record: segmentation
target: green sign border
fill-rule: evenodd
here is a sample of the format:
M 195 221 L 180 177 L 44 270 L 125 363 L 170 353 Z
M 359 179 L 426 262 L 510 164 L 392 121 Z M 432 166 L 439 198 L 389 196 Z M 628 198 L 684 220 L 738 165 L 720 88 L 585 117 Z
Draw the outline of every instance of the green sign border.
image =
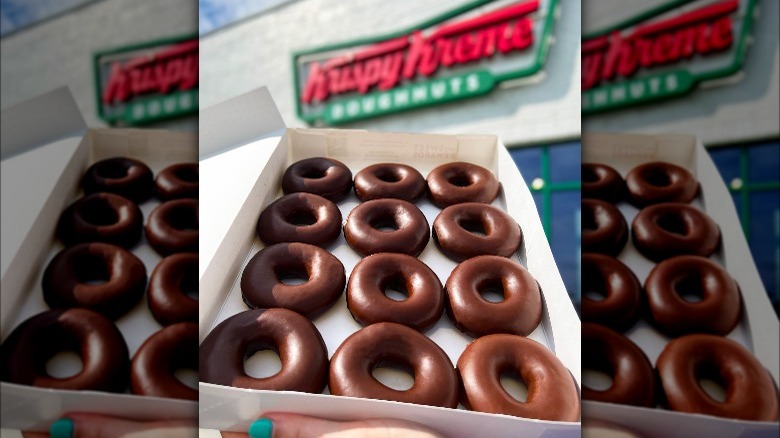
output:
M 404 36 L 417 30 L 429 28 L 437 24 L 480 6 L 493 2 L 495 0 L 474 0 L 459 7 L 402 30 L 378 36 L 364 38 L 307 49 L 293 52 L 292 60 L 294 93 L 296 113 L 298 118 L 308 123 L 312 123 L 316 121 L 325 121 L 325 109 L 320 113 L 307 116 L 303 114 L 300 98 L 298 63 L 300 57 L 317 53 L 380 42 Z M 379 112 L 333 123 L 335 125 L 342 123 L 429 106 L 441 103 L 465 99 L 490 92 L 498 84 L 503 81 L 522 78 L 536 74 L 543 68 L 549 49 L 549 39 L 551 32 L 558 0 L 549 0 L 548 12 L 545 17 L 544 28 L 536 53 L 534 63 L 527 68 L 494 76 L 490 89 L 478 93 L 438 100 L 429 100 L 428 102 L 411 105 L 391 111 Z M 403 85 L 413 87 L 451 78 L 445 76 Z M 465 75 L 486 71 L 477 69 L 456 74 Z M 358 97 L 340 98 L 344 101 L 366 97 L 362 95 Z M 401 87 L 397 87 L 387 91 L 391 92 Z
M 195 100 L 195 104 L 193 108 L 189 110 L 178 110 L 156 117 L 145 117 L 137 120 L 127 119 L 124 116 L 128 114 L 132 101 L 128 103 L 128 107 L 122 111 L 123 116 L 108 116 L 104 113 L 104 109 L 101 97 L 102 93 L 100 81 L 100 66 L 99 61 L 100 57 L 131 51 L 159 46 L 169 45 L 189 40 L 198 40 L 198 34 L 189 34 L 180 36 L 163 38 L 125 46 L 117 47 L 96 52 L 92 55 L 95 97 L 98 118 L 112 126 L 121 120 L 131 126 L 142 126 L 151 123 L 177 118 L 186 115 L 198 113 L 197 97 Z M 149 100 L 163 100 L 172 96 L 178 99 L 182 95 L 195 93 L 196 97 L 199 87 L 196 87 L 191 90 L 183 91 L 179 91 L 162 96 L 152 96 L 148 97 L 144 96 L 137 98 L 138 102 L 144 104 L 149 102 Z
M 677 70 L 654 74 L 648 74 L 584 91 L 580 94 L 592 93 L 603 89 L 607 94 L 613 86 L 625 86 L 632 81 L 647 80 L 652 78 L 676 74 L 687 74 L 685 83 L 686 87 L 667 94 L 662 94 L 638 100 L 615 103 L 599 108 L 581 109 L 582 115 L 602 113 L 627 107 L 634 107 L 666 100 L 686 95 L 692 92 L 700 82 L 734 75 L 741 70 L 745 62 L 748 40 L 748 36 L 752 30 L 755 0 L 740 0 L 747 2 L 743 24 L 736 46 L 734 58 L 731 64 L 723 68 L 695 75 L 689 73 L 685 70 Z M 612 32 L 622 30 L 679 7 L 697 0 L 675 0 L 656 7 L 604 29 L 583 35 L 582 41 L 588 40 L 607 35 Z

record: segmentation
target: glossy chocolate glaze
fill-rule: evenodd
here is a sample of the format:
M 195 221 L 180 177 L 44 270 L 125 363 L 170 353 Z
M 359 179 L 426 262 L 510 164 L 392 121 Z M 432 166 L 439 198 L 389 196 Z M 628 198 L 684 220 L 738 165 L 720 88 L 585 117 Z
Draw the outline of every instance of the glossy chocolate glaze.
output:
M 181 368 L 197 370 L 198 362 L 198 325 L 194 323 L 183 322 L 168 326 L 150 336 L 138 349 L 132 358 L 131 367 L 131 393 L 140 395 L 193 400 L 198 400 L 198 390 L 185 385 L 175 377 L 174 370 Z
M 182 198 L 191 198 L 198 199 L 199 193 L 199 167 L 198 163 L 178 163 L 166 167 L 158 173 L 155 179 L 156 196 L 163 201 Z
M 674 164 L 663 162 L 651 162 L 636 166 L 627 174 L 625 179 L 629 200 L 632 204 L 640 208 L 653 204 L 665 202 L 674 202 L 689 203 L 695 198 L 699 190 L 699 183 L 688 170 Z
M 344 228 L 344 234 L 347 241 L 354 250 L 364 256 L 382 252 L 400 253 L 417 256 L 425 249 L 430 237 L 430 227 L 425 216 L 414 204 L 398 199 L 376 199 L 359 204 L 349 213 Z M 393 230 L 383 231 L 382 227 L 389 227 Z
M 611 203 L 615 203 L 623 200 L 626 195 L 626 189 L 625 182 L 619 173 L 613 167 L 598 163 L 582 163 L 581 168 L 582 185 L 581 194 L 583 199 L 590 198 L 603 200 Z
M 57 228 L 57 236 L 66 245 L 72 245 L 85 242 L 102 242 L 129 248 L 133 246 L 140 240 L 143 229 L 143 217 L 140 208 L 133 202 L 128 199 L 118 195 L 109 193 L 95 193 L 83 197 L 72 204 L 61 214 Z
M 185 252 L 197 252 L 199 247 L 198 216 L 199 203 L 196 199 L 177 199 L 175 200 L 167 201 L 157 206 L 149 215 L 145 228 L 146 237 L 150 245 L 161 255 L 165 256 L 176 253 Z
M 628 240 L 628 228 L 626 220 L 618 209 L 608 202 L 595 199 L 582 199 L 581 204 L 582 226 L 582 252 L 593 252 L 616 256 L 621 252 Z
M 356 174 L 354 178 L 354 190 L 357 197 L 362 201 L 384 198 L 391 198 L 400 199 L 414 203 L 425 194 L 427 187 L 425 179 L 417 170 L 410 166 L 396 163 L 381 163 L 366 167 Z
M 619 331 L 624 331 L 633 326 L 641 314 L 642 296 L 642 286 L 634 273 L 624 264 L 620 260 L 606 255 L 594 253 L 585 253 L 581 257 L 582 288 L 584 292 L 597 292 L 603 295 L 603 300 L 596 300 L 583 293 L 582 302 L 582 317 L 584 321 L 602 324 Z
M 286 169 L 282 179 L 282 187 L 284 194 L 300 192 L 314 193 L 335 202 L 343 200 L 348 194 L 352 187 L 352 173 L 344 164 L 334 159 L 317 157 L 305 159 L 294 163 Z
M 490 205 L 469 202 L 453 205 L 446 208 L 435 218 L 433 226 L 433 233 L 434 239 L 442 253 L 451 259 L 459 262 L 480 255 L 498 255 L 504 257 L 509 257 L 516 252 L 522 243 L 523 235 L 519 226 L 512 217 L 500 209 Z
M 198 323 L 199 304 L 197 299 L 192 298 L 187 295 L 187 289 L 197 290 L 198 284 L 198 253 L 179 253 L 164 258 L 154 269 L 150 277 L 148 292 L 149 309 L 154 317 L 161 325 L 165 326 L 181 322 Z
M 338 207 L 331 201 L 318 195 L 300 192 L 286 195 L 276 200 L 264 209 L 259 218 L 256 229 L 258 236 L 267 246 L 283 242 L 300 242 L 325 247 L 337 239 L 341 231 L 342 216 Z
M 108 192 L 117 194 L 140 204 L 150 198 L 154 189 L 153 173 L 149 167 L 139 160 L 123 157 L 116 157 L 98 161 L 89 167 L 82 179 L 82 187 L 85 193 Z
M 495 175 L 487 169 L 474 164 L 463 162 L 453 162 L 438 166 L 430 172 L 426 179 L 431 200 L 436 206 L 443 208 L 455 204 L 467 202 L 475 202 L 489 204 L 497 197 L 500 187 Z
M 645 257 L 657 262 L 676 255 L 695 255 L 708 257 L 716 251 L 720 243 L 720 231 L 718 226 L 707 214 L 696 208 L 686 204 L 676 203 L 663 203 L 646 207 L 637 214 L 632 223 L 632 237 L 634 245 Z

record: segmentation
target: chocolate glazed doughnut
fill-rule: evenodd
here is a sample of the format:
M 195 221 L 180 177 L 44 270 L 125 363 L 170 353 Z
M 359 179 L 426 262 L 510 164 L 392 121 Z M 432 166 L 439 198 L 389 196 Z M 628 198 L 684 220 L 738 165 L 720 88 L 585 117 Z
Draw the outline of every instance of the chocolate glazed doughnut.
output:
M 673 256 L 687 254 L 708 257 L 716 251 L 720 242 L 720 231 L 718 226 L 708 215 L 694 207 L 685 204 L 675 203 L 663 203 L 650 206 L 643 209 L 637 214 L 632 223 L 632 236 L 635 247 L 646 257 L 657 262 Z
M 366 167 L 356 174 L 354 180 L 354 191 L 358 198 L 362 201 L 384 198 L 394 198 L 414 202 L 421 198 L 425 193 L 427 187 L 425 179 L 417 170 L 410 166 L 394 163 L 382 163 Z
M 498 255 L 504 257 L 509 257 L 517 251 L 522 241 L 523 236 L 520 228 L 513 218 L 506 213 L 493 206 L 479 203 L 462 203 L 447 207 L 434 219 L 433 232 L 434 240 L 438 245 L 442 253 L 453 260 L 460 261 L 480 255 Z
M 138 349 L 132 359 L 131 366 L 131 393 L 140 395 L 194 400 L 198 400 L 198 390 L 187 386 L 176 378 L 174 371 L 180 368 L 185 368 L 197 370 L 198 363 L 198 324 L 185 322 L 171 325 L 158 331 L 148 338 Z
M 594 199 L 582 199 L 581 203 L 582 231 L 582 251 L 587 252 L 593 252 L 616 256 L 621 252 L 628 240 L 628 227 L 625 219 L 620 211 L 608 202 Z
M 696 196 L 699 189 L 699 183 L 688 170 L 674 164 L 663 162 L 651 162 L 634 167 L 626 176 L 626 184 L 629 195 L 629 201 L 638 208 L 657 203 L 670 202 L 690 203 Z
M 620 174 L 613 168 L 604 164 L 592 163 L 583 163 L 581 166 L 582 188 L 582 199 L 589 198 L 600 199 L 611 203 L 615 203 L 620 201 L 624 198 L 626 190 L 624 181 Z
M 198 300 L 188 296 L 187 291 L 198 291 L 198 255 L 194 253 L 181 253 L 165 257 L 154 269 L 149 280 L 148 295 L 149 308 L 154 317 L 161 325 L 165 326 L 180 322 L 188 322 L 197 323 L 199 307 Z
M 140 240 L 143 228 L 143 220 L 141 210 L 136 204 L 124 197 L 109 193 L 95 193 L 81 198 L 72 204 L 61 214 L 57 228 L 57 235 L 66 246 L 84 242 L 104 242 L 128 248 L 133 246 Z
M 122 392 L 127 388 L 129 360 L 128 348 L 122 335 L 114 324 L 103 316 L 88 309 L 74 308 L 49 310 L 31 317 L 15 328 L 2 345 L 2 381 L 47 388 Z M 76 351 L 82 360 L 82 370 L 72 377 L 61 378 L 51 377 L 46 371 L 47 361 L 62 351 Z
M 407 255 L 418 256 L 425 248 L 430 238 L 430 229 L 426 217 L 415 205 L 403 200 L 393 199 L 377 199 L 362 203 L 356 207 L 349 213 L 344 228 L 345 237 L 349 245 L 357 252 L 364 256 L 382 252 L 402 253 Z M 390 229 L 385 232 L 384 228 Z
M 352 173 L 344 164 L 336 160 L 327 158 L 308 158 L 294 163 L 286 169 L 282 179 L 282 187 L 284 194 L 300 192 L 314 193 L 335 202 L 343 200 L 348 194 L 352 186 Z
M 343 264 L 334 256 L 322 248 L 302 243 L 280 243 L 263 249 L 252 257 L 242 273 L 240 285 L 244 302 L 251 308 L 273 308 L 280 307 L 292 310 L 310 318 L 315 317 L 330 307 L 341 295 L 346 283 L 346 276 Z M 303 284 L 291 285 L 282 281 L 291 278 L 306 279 Z
M 149 215 L 145 229 L 146 237 L 150 245 L 161 255 L 165 256 L 180 252 L 197 252 L 199 243 L 198 220 L 198 201 L 193 199 L 176 199 L 159 204 Z
M 631 327 L 638 319 L 641 313 L 640 308 L 642 301 L 642 287 L 636 276 L 627 266 L 617 259 L 606 255 L 593 253 L 582 254 L 581 261 L 582 285 L 584 293 L 582 299 L 582 316 L 584 321 L 602 324 L 619 331 L 624 331 Z M 587 291 L 602 294 L 604 299 L 596 300 L 588 296 Z
M 578 420 L 580 411 L 580 401 L 574 379 L 558 358 L 543 346 L 535 341 L 520 336 L 505 334 L 495 334 L 479 338 L 466 347 L 458 360 L 457 369 L 461 379 L 462 390 L 461 397 L 463 404 L 471 409 L 482 412 L 493 413 L 545 420 L 574 422 Z M 527 399 L 524 403 L 516 400 L 504 390 L 500 382 L 502 374 L 515 372 L 525 383 L 528 388 Z
M 393 322 L 408 326 L 419 331 L 425 331 L 438 321 L 444 311 L 444 295 L 443 288 L 436 274 L 426 265 L 414 257 L 403 254 L 381 253 L 364 258 L 352 270 L 347 289 L 347 305 L 355 320 L 364 326 L 380 322 Z M 388 297 L 384 292 L 390 287 L 408 292 L 408 298 L 402 301 L 397 301 Z
M 181 163 L 171 165 L 160 171 L 155 179 L 155 185 L 157 197 L 164 201 L 182 198 L 193 198 L 197 199 L 199 195 L 199 167 L 198 163 Z
M 116 319 L 127 313 L 142 298 L 146 285 L 146 268 L 140 259 L 125 249 L 105 243 L 83 243 L 62 250 L 50 261 L 45 270 L 42 281 L 43 297 L 50 308 L 84 307 L 99 313 L 111 319 Z
M 612 384 L 608 389 L 598 390 L 582 385 L 582 399 L 646 407 L 654 407 L 656 403 L 655 395 L 657 388 L 656 376 L 651 363 L 642 350 L 628 338 L 604 326 L 588 322 L 582 324 L 582 368 L 604 372 L 612 378 Z
M 88 168 L 82 179 L 82 189 L 88 194 L 99 192 L 108 192 L 117 194 L 137 203 L 141 203 L 151 197 L 154 187 L 153 174 L 150 168 L 139 160 L 123 157 L 117 157 L 102 160 L 95 163 Z
M 652 322 L 663 332 L 672 337 L 693 333 L 707 333 L 724 336 L 731 332 L 739 323 L 741 315 L 741 295 L 737 283 L 725 270 L 715 263 L 705 258 L 696 256 L 678 256 L 664 261 L 654 267 L 646 279 L 645 285 Z M 702 301 L 692 302 L 683 298 L 683 293 L 699 297 Z
M 500 187 L 495 175 L 487 169 L 474 164 L 463 162 L 454 162 L 440 165 L 428 174 L 427 181 L 431 201 L 438 207 L 443 208 L 454 204 L 466 202 L 476 202 L 489 204 L 497 197 Z
M 410 328 L 399 324 L 383 322 L 368 326 L 352 334 L 341 344 L 332 357 L 329 380 L 329 391 L 335 395 L 395 401 L 425 405 L 455 408 L 458 401 L 458 380 L 453 366 L 447 354 L 429 338 Z M 395 365 L 408 369 L 414 378 L 414 385 L 407 390 L 396 390 L 384 385 L 372 375 L 373 370 L 387 364 Z
M 321 393 L 327 383 L 328 365 L 328 355 L 325 343 L 314 325 L 306 318 L 290 310 L 278 308 L 248 310 L 235 315 L 222 322 L 209 333 L 201 345 L 199 355 L 199 372 L 201 381 L 215 384 L 249 389 Z M 256 352 L 270 348 L 279 355 L 282 365 L 281 370 L 272 376 L 264 378 L 255 378 L 247 375 L 244 369 L 244 360 Z
M 542 315 L 542 305 L 540 289 L 536 281 L 527 270 L 517 263 L 503 257 L 487 255 L 471 258 L 458 265 L 452 272 L 446 283 L 447 296 L 449 300 L 447 310 L 452 320 L 459 330 L 474 337 L 497 333 L 506 333 L 527 336 L 539 325 Z M 489 302 L 480 294 L 490 289 L 500 290 L 504 298 L 501 302 Z
M 752 421 L 778 421 L 778 401 L 777 388 L 770 374 L 749 350 L 732 340 L 714 335 L 695 334 L 686 336 L 670 341 L 659 356 L 656 366 L 659 372 L 668 407 L 675 411 L 708 415 Z M 722 384 L 726 390 L 725 400 L 721 403 L 709 396 L 699 383 L 699 379 L 710 379 Z
M 336 204 L 318 195 L 307 193 L 293 193 L 279 198 L 264 209 L 259 218 L 256 230 L 259 237 L 266 245 L 270 245 L 283 242 L 300 242 L 324 247 L 336 240 L 340 234 L 341 230 L 342 215 Z

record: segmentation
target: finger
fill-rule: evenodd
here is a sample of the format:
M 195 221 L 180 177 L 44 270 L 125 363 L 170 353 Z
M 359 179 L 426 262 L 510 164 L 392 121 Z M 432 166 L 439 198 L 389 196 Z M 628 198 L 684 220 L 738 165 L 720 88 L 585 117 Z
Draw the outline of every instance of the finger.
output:
M 183 420 L 143 421 L 136 421 L 102 415 L 74 413 L 52 423 L 49 434 L 53 438 L 98 438 L 109 437 L 136 438 L 140 437 L 159 438 L 165 437 L 178 438 L 188 438 L 197 436 L 197 426 L 195 421 Z
M 317 437 L 340 438 L 436 438 L 441 437 L 434 431 L 417 423 L 398 420 L 383 419 L 342 422 L 296 414 L 278 413 L 271 413 L 256 421 L 249 428 L 249 438 L 298 438 Z M 227 435 L 223 433 L 224 438 L 241 435 Z

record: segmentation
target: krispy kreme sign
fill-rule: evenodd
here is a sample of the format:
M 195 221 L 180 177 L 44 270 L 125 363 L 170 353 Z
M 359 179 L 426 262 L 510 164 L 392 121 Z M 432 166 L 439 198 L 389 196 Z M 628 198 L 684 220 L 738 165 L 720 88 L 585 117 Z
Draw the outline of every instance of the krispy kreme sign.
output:
M 413 28 L 391 35 L 308 50 L 294 54 L 294 81 L 297 111 L 300 118 L 311 123 L 333 125 L 486 94 L 500 82 L 534 75 L 542 69 L 549 44 L 549 35 L 554 19 L 556 0 L 492 1 L 481 0 L 467 4 Z
M 94 60 L 98 113 L 101 118 L 111 124 L 120 123 L 130 125 L 138 125 L 198 112 L 198 40 L 194 37 L 188 37 L 148 43 L 116 49 L 96 54 Z
M 582 111 L 587 114 L 680 96 L 690 92 L 701 82 L 730 76 L 741 70 L 753 17 L 755 0 L 705 0 L 683 1 L 678 0 L 639 16 L 613 28 L 584 37 L 582 48 Z

